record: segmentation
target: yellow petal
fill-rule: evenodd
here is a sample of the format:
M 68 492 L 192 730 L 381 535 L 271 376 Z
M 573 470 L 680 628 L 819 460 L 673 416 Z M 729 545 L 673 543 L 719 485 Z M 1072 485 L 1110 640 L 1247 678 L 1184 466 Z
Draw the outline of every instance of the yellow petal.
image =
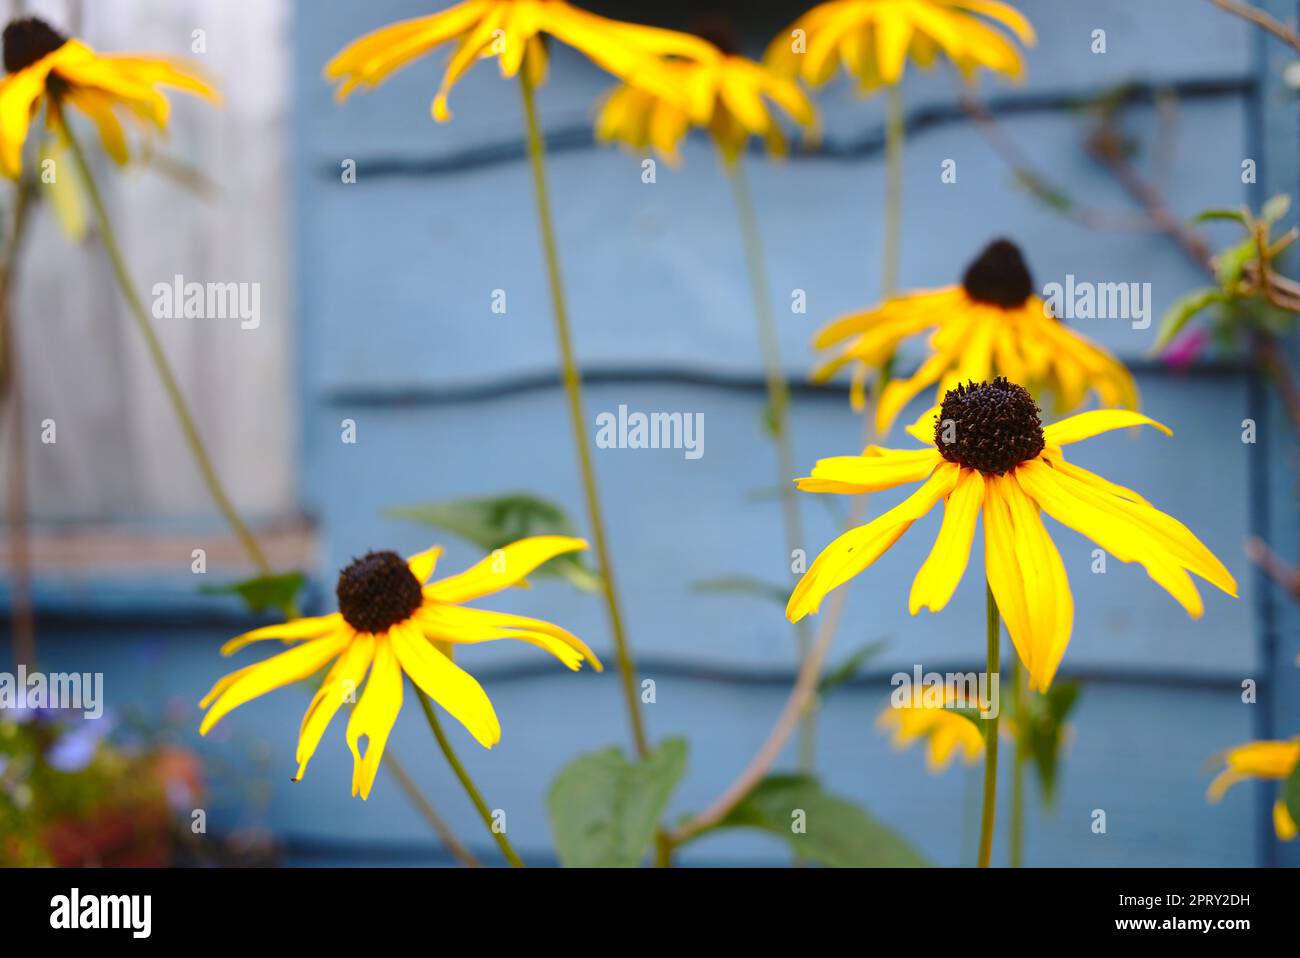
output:
M 346 648 L 351 639 L 351 630 L 338 631 L 323 638 L 314 639 L 262 662 L 241 670 L 238 678 L 222 691 L 203 719 L 199 733 L 204 736 L 221 718 L 242 704 L 285 685 L 309 677 Z
M 1279 840 L 1288 842 L 1294 840 L 1297 834 L 1297 826 L 1284 800 L 1278 798 L 1273 807 L 1273 817 L 1275 832 Z
M 435 648 L 424 638 L 407 626 L 399 626 L 389 631 L 390 639 L 403 669 L 420 688 L 465 727 L 484 748 L 490 748 L 500 740 L 500 725 L 491 702 L 477 681 Z
M 1016 9 L 1010 5 L 999 0 L 953 0 L 953 5 L 985 16 L 998 22 L 1012 30 L 1020 41 L 1030 47 L 1036 43 L 1035 31 L 1029 21 Z
M 815 464 L 811 476 L 795 480 L 802 491 L 854 494 L 883 490 L 907 483 L 924 480 L 943 460 L 938 451 L 932 447 L 930 449 L 901 451 L 885 450 L 889 455 L 841 456 L 822 459 Z
M 905 15 L 894 15 L 886 9 L 877 16 L 875 22 L 876 51 L 878 68 L 881 81 L 887 85 L 894 85 L 902 76 L 913 27 Z
M 0 166 L 7 177 L 15 178 L 21 173 L 21 154 L 27 135 L 31 117 L 44 91 L 47 72 L 29 68 L 4 77 L 0 82 Z
M 279 639 L 286 642 L 318 638 L 336 630 L 344 625 L 342 617 L 338 612 L 318 617 L 305 617 L 256 629 L 245 633 L 228 641 L 220 649 L 222 656 L 228 656 L 254 642 L 269 639 Z
M 462 573 L 435 582 L 425 587 L 424 596 L 439 602 L 456 604 L 494 593 L 520 582 L 537 567 L 559 555 L 586 549 L 588 545 L 584 539 L 565 536 L 546 535 L 525 538 L 495 551 Z
M 1122 409 L 1090 410 L 1044 427 L 1044 438 L 1047 443 L 1062 446 L 1117 429 L 1141 425 L 1150 425 L 1172 437 L 1172 430 L 1157 421 L 1134 411 Z
M 982 508 L 985 482 L 981 472 L 961 468 L 958 481 L 946 502 L 944 518 L 932 550 L 914 579 L 909 599 L 909 613 L 915 616 L 922 607 L 937 612 L 947 604 L 961 579 L 968 562 L 976 521 Z
M 348 722 L 346 738 L 354 760 L 352 794 L 367 799 L 372 787 L 391 731 L 401 707 L 403 696 L 402 672 L 393 649 L 391 634 L 375 636 L 373 664 L 363 693 Z M 364 755 L 358 750 L 361 737 L 368 739 Z
M 354 702 L 374 656 L 375 640 L 372 634 L 358 634 L 331 668 L 304 714 L 300 729 L 296 757 L 298 768 L 294 781 L 300 780 L 325 731 L 336 712 L 346 702 Z
M 1203 613 L 1203 604 L 1194 584 L 1177 559 L 1142 526 L 1132 521 L 1116 508 L 1102 508 L 1080 494 L 1081 485 L 1057 473 L 1041 461 L 1034 460 L 1020 464 L 1016 469 L 1016 478 L 1020 486 L 1033 497 L 1040 507 L 1066 526 L 1091 539 L 1116 558 L 1124 562 L 1136 561 L 1143 565 L 1150 577 L 1167 591 L 1196 619 Z M 1113 500 L 1117 504 L 1123 504 L 1123 500 Z
M 493 611 L 436 603 L 428 603 L 414 615 L 414 623 L 428 639 L 456 644 L 515 639 L 536 645 L 555 655 L 569 667 L 575 669 L 583 659 L 589 660 L 596 671 L 603 671 L 603 665 L 589 647 L 577 637 L 563 628 L 543 620 Z
M 70 101 L 90 117 L 96 126 L 106 153 L 119 165 L 125 165 L 129 159 L 129 152 L 124 132 L 121 125 L 113 111 L 113 101 L 105 94 L 91 88 L 71 87 L 68 94 Z
M 867 524 L 842 534 L 824 549 L 797 584 L 787 604 L 786 615 L 793 623 L 816 611 L 825 595 L 863 571 L 893 545 L 915 520 L 926 514 L 937 502 L 951 492 L 958 479 L 958 468 L 948 463 L 942 463 L 919 489 L 897 506 Z
M 1008 504 L 1014 529 L 1017 561 L 1025 584 L 1026 607 L 1032 632 L 1026 641 L 1034 644 L 1034 669 L 1030 670 L 1030 687 L 1044 693 L 1049 689 L 1071 637 L 1073 618 L 1073 599 L 1062 560 L 1039 515 L 1038 507 L 1017 483 L 1013 473 L 997 479 Z
M 436 563 L 443 551 L 442 547 L 435 546 L 411 557 L 408 561 L 408 567 L 419 583 L 424 584 L 433 573 Z

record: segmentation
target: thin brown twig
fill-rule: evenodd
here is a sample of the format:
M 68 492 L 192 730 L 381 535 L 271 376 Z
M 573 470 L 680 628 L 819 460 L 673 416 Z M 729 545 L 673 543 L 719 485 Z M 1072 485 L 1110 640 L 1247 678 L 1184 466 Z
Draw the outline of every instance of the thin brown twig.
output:
M 678 846 L 721 822 L 759 783 L 773 766 L 806 713 L 815 703 L 819 681 L 826 658 L 833 643 L 848 595 L 848 589 L 842 586 L 830 595 L 827 609 L 818 626 L 814 641 L 801 663 L 794 685 L 768 737 L 743 770 L 719 797 L 704 810 L 663 837 L 670 847 Z M 849 529 L 861 524 L 866 512 L 869 495 L 858 495 L 844 524 Z M 864 413 L 864 422 L 874 423 L 874 413 L 869 407 Z M 866 428 L 869 439 L 872 430 L 869 424 Z
M 1249 559 L 1261 569 L 1270 578 L 1294 597 L 1300 600 L 1300 571 L 1281 558 L 1260 537 L 1253 537 L 1247 541 L 1245 552 Z
M 466 867 L 481 868 L 481 863 L 457 838 L 443 819 L 424 795 L 404 767 L 390 750 L 385 753 L 383 762 L 413 804 L 430 825 L 449 852 Z
M 1265 30 L 1300 52 L 1300 36 L 1286 25 L 1263 10 L 1237 0 L 1210 0 L 1214 5 L 1225 11 L 1245 19 Z
M 1006 133 L 986 105 L 971 91 L 963 89 L 959 95 L 960 103 L 993 148 L 1020 181 L 1036 192 L 1064 197 L 1064 192 L 1055 186 L 1048 177 L 1035 168 L 1028 157 Z M 1119 212 L 1083 208 L 1070 201 L 1061 209 L 1064 216 L 1088 228 L 1133 232 L 1151 232 L 1154 227 L 1149 221 Z

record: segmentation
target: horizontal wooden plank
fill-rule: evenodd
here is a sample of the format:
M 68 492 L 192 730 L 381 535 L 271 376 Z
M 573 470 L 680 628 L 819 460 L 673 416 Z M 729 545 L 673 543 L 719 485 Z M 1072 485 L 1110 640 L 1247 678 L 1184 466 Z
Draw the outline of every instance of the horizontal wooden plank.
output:
M 523 162 L 421 178 L 382 178 L 349 185 L 322 180 L 303 184 L 299 304 L 305 325 L 309 396 L 332 390 L 470 387 L 552 372 L 557 361 L 528 173 Z M 758 376 L 760 366 L 751 300 L 730 190 L 706 143 L 692 142 L 681 173 L 661 167 L 656 184 L 643 184 L 635 159 L 618 153 L 565 152 L 551 166 L 557 226 L 579 358 L 586 368 L 658 367 Z M 1133 283 L 1146 300 L 1148 329 L 1136 318 L 1075 318 L 1072 325 L 1129 359 L 1146 354 L 1164 309 L 1204 278 L 1169 241 L 1145 232 L 1097 232 L 1066 220 L 1016 186 L 1008 168 L 971 126 L 925 130 L 907 146 L 902 282 L 907 289 L 951 284 L 987 241 L 1005 233 L 1024 246 L 1040 290 L 1051 282 Z M 791 376 L 805 376 L 814 362 L 810 336 L 840 313 L 867 307 L 878 299 L 884 171 L 879 156 L 864 161 L 809 158 L 782 164 L 750 163 L 785 362 Z M 1180 121 L 1180 147 L 1162 181 L 1179 215 L 1242 202 L 1243 110 L 1239 97 L 1187 103 Z M 1006 131 L 1080 202 L 1092 208 L 1132 212 L 1123 192 L 1082 153 L 1080 121 L 1068 115 L 1031 115 L 1008 119 Z M 959 166 L 956 184 L 940 183 L 941 163 L 953 157 Z M 1141 108 L 1132 117 L 1136 129 L 1153 121 L 1152 108 Z M 806 313 L 792 312 L 798 289 L 806 296 Z
M 603 384 L 589 390 L 588 419 L 619 409 L 702 414 L 704 455 L 691 461 L 682 450 L 594 449 L 632 641 L 642 653 L 699 663 L 765 668 L 790 664 L 793 638 L 780 608 L 761 599 L 696 594 L 694 583 L 719 576 L 750 575 L 792 587 L 776 502 L 768 495 L 777 483 L 772 451 L 761 430 L 762 394 L 695 387 Z M 1075 635 L 1065 666 L 1179 671 L 1242 678 L 1254 664 L 1249 568 L 1241 550 L 1248 524 L 1245 489 L 1248 460 L 1258 447 L 1241 443 L 1241 422 L 1248 414 L 1243 383 L 1231 378 L 1198 380 L 1143 379 L 1147 411 L 1174 427 L 1176 436 L 1111 434 L 1073 448 L 1071 458 L 1139 491 L 1193 527 L 1236 574 L 1246 598 L 1237 601 L 1206 587 L 1206 618 L 1195 623 L 1137 567 L 1110 560 L 1106 575 L 1092 575 L 1093 543 L 1052 523 L 1077 600 Z M 529 490 L 563 504 L 581 525 L 585 523 L 560 390 L 549 388 L 494 400 L 430 406 L 338 405 L 322 409 L 309 425 L 308 507 L 323 518 L 320 534 L 329 570 L 370 549 L 391 548 L 412 552 L 452 537 L 380 516 L 386 508 L 426 501 Z M 845 647 L 889 636 L 888 662 L 974 660 L 983 654 L 983 639 L 970 626 L 982 622 L 983 590 L 977 557 L 948 610 L 911 619 L 906 612 L 906 590 L 929 550 L 940 516 L 921 520 L 876 567 L 853 583 L 846 614 Z M 805 470 L 819 457 L 855 452 L 862 428 L 842 397 L 800 398 L 792 411 L 797 463 Z M 532 591 L 500 597 L 500 606 L 566 623 L 607 654 L 606 623 L 599 602 L 559 586 L 540 585 Z M 807 495 L 803 504 L 810 559 L 837 534 L 842 519 L 829 510 L 843 499 Z M 452 571 L 476 559 L 473 550 L 453 541 L 443 563 Z M 871 513 L 900 500 L 903 489 L 877 495 Z M 341 420 L 356 422 L 356 444 L 340 442 Z M 910 448 L 914 441 L 904 436 L 891 444 Z M 531 649 L 498 654 L 531 656 Z
M 1215 752 L 1249 738 L 1249 708 L 1233 691 L 1095 683 L 1085 689 L 1073 723 L 1055 812 L 1043 816 L 1031 785 L 1026 861 L 1039 865 L 1251 865 L 1258 826 L 1249 786 L 1236 788 L 1218 807 L 1205 803 L 1206 762 Z M 235 711 L 204 741 L 194 734 L 200 715 L 192 704 L 230 664 L 214 653 L 219 636 L 188 629 L 176 633 L 142 629 L 129 643 L 104 642 L 95 633 L 77 629 L 47 632 L 42 653 L 47 668 L 104 671 L 107 703 L 121 715 L 170 715 L 205 760 L 214 790 L 205 804 L 212 833 L 262 825 L 281 837 L 412 851 L 432 843 L 429 832 L 390 777 L 382 776 L 368 803 L 349 797 L 351 766 L 340 719 L 328 730 L 303 782 L 292 783 L 296 732 L 311 689 L 305 686 L 281 690 Z M 552 842 L 543 799 L 554 773 L 580 751 L 626 742 L 615 676 L 559 670 L 517 682 L 483 676 L 504 726 L 503 741 L 488 753 L 455 726 L 450 735 L 491 806 L 505 810 L 508 833 L 525 857 L 549 858 Z M 863 803 L 941 865 L 970 864 L 974 844 L 979 767 L 931 776 L 918 750 L 895 752 L 873 723 L 890 690 L 881 683 L 843 688 L 827 700 L 819 716 L 820 765 L 831 790 Z M 689 771 L 670 807 L 669 818 L 703 807 L 735 776 L 766 734 L 787 692 L 781 685 L 744 685 L 679 676 L 659 679 L 656 703 L 645 708 L 653 737 L 684 735 L 691 741 Z M 418 709 L 408 700 L 389 743 L 459 835 L 475 846 L 483 844 L 481 825 L 432 746 Z M 784 847 L 772 837 L 737 832 L 706 838 L 685 852 L 684 862 L 780 864 L 789 860 Z M 263 816 L 249 805 L 250 787 L 263 785 L 270 801 Z M 1004 859 L 1007 806 L 1002 806 L 997 858 Z M 1094 809 L 1106 811 L 1105 835 L 1091 831 Z
M 377 92 L 359 94 L 340 107 L 322 76 L 324 65 L 352 39 L 393 21 L 423 15 L 450 4 L 425 0 L 375 0 L 362 6 L 345 0 L 297 0 L 298 15 L 309 27 L 296 33 L 295 79 L 298 91 L 301 142 L 307 159 L 336 166 L 342 159 L 392 155 L 435 156 L 520 137 L 519 92 L 503 81 L 493 63 L 478 64 L 457 86 L 450 101 L 455 117 L 451 124 L 434 125 L 428 110 L 448 54 L 443 50 L 395 75 Z M 1250 26 L 1207 5 L 1177 0 L 1095 0 L 1087 5 L 1031 0 L 1017 4 L 1036 26 L 1040 42 L 1026 54 L 1028 81 L 1019 89 L 998 80 L 984 80 L 980 87 L 986 95 L 1010 91 L 1038 96 L 1081 95 L 1133 80 L 1167 84 L 1192 77 L 1203 81 L 1235 81 L 1250 73 Z M 578 129 L 590 124 L 593 104 L 614 84 L 612 79 L 569 48 L 552 43 L 552 70 L 541 100 L 547 129 Z M 852 140 L 879 123 L 879 105 L 864 108 L 852 85 L 838 81 L 819 93 L 829 141 Z M 743 7 L 737 23 L 752 56 L 760 54 L 765 43 L 811 4 L 790 3 L 759 18 Z M 954 101 L 954 73 L 946 66 L 929 73 L 910 69 L 905 88 L 912 107 L 932 106 Z M 682 29 L 696 13 L 688 7 L 678 15 L 643 4 L 603 5 L 602 13 L 645 23 L 650 17 Z M 1106 52 L 1092 53 L 1094 29 L 1106 31 Z

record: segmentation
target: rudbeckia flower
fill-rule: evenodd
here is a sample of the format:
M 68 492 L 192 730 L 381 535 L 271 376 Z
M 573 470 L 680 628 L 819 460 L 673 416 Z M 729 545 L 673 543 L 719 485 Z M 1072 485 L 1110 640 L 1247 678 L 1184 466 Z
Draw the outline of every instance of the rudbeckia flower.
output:
M 1300 737 L 1287 741 L 1256 741 L 1237 746 L 1226 751 L 1221 757 L 1225 765 L 1224 770 L 1212 781 L 1206 797 L 1212 802 L 1220 801 L 1229 788 L 1240 781 L 1259 779 L 1279 781 L 1287 779 L 1300 761 Z M 1297 826 L 1283 800 L 1278 798 L 1273 807 L 1275 833 L 1280 840 L 1289 841 L 1296 837 Z
M 898 749 L 906 748 L 918 739 L 926 741 L 926 766 L 934 773 L 947 768 L 958 754 L 969 765 L 984 755 L 985 738 L 970 720 L 953 709 L 964 704 L 950 695 L 945 706 L 914 704 L 899 706 L 890 705 L 883 710 L 877 721 L 879 727 L 893 731 L 892 743 Z
M 813 381 L 825 382 L 846 365 L 855 364 L 851 399 L 855 409 L 863 408 L 866 378 L 893 358 L 903 341 L 928 332 L 925 358 L 912 377 L 891 380 L 882 391 L 876 412 L 876 430 L 886 433 L 903 407 L 927 387 L 938 384 L 936 402 L 958 382 L 968 379 L 979 381 L 1001 376 L 1025 385 L 1034 393 L 1051 392 L 1058 413 L 1078 409 L 1092 390 L 1104 406 L 1137 407 L 1137 385 L 1123 364 L 1093 342 L 1059 323 L 1043 300 L 1034 293 L 1034 283 L 1018 247 L 1003 238 L 992 242 L 966 269 L 961 284 L 899 296 L 869 310 L 840 317 L 816 332 L 813 346 L 821 350 L 843 343 L 838 353 L 813 371 Z
M 809 477 L 797 480 L 799 489 L 855 495 L 923 480 L 922 486 L 897 506 L 867 524 L 843 534 L 824 549 L 797 584 L 786 608 L 791 622 L 816 612 L 825 595 L 867 568 L 940 501 L 945 503 L 944 518 L 934 545 L 911 586 L 908 609 L 913 616 L 923 607 L 937 612 L 947 604 L 966 568 L 977 518 L 984 516 L 985 574 L 1033 689 L 1048 690 L 1072 633 L 1073 601 L 1062 560 L 1041 519 L 1040 510 L 1090 539 L 1122 562 L 1137 562 L 1196 619 L 1204 608 L 1189 571 L 1235 597 L 1237 584 L 1223 565 L 1185 526 L 1138 495 L 1066 460 L 1063 447 L 1114 429 L 1146 424 L 1172 435 L 1166 427 L 1136 412 L 1095 409 L 1043 427 L 1036 404 L 1025 387 L 999 379 L 955 388 L 947 393 L 930 430 L 916 425 L 908 431 L 932 447 L 905 451 L 869 446 L 862 455 L 820 459 Z
M 764 59 L 786 75 L 798 75 L 813 86 L 824 84 L 841 64 L 867 91 L 895 84 L 901 79 L 909 56 L 922 68 L 930 69 L 940 52 L 947 56 L 969 82 L 978 68 L 986 68 L 1019 81 L 1025 72 L 1020 51 L 1001 29 L 993 27 L 989 20 L 1011 33 L 1028 47 L 1037 39 L 1028 20 L 1013 7 L 998 0 L 832 0 L 810 9 L 770 44 Z
M 690 127 L 707 128 L 727 163 L 735 163 L 751 136 L 762 137 L 771 153 L 784 156 L 787 143 L 769 100 L 815 137 L 817 120 L 815 108 L 798 84 L 743 56 L 719 52 L 714 58 L 698 61 L 672 61 L 664 63 L 663 79 L 681 91 L 673 98 L 627 83 L 608 95 L 596 120 L 596 138 L 603 142 L 617 141 L 637 151 L 652 146 L 674 166 L 679 162 L 678 145 Z
M 219 104 L 220 96 L 207 82 L 177 61 L 161 57 L 126 54 L 100 54 L 78 40 L 68 38 L 38 18 L 26 18 L 9 22 L 3 33 L 3 61 L 7 74 L 0 82 L 0 171 L 14 179 L 21 171 L 21 154 L 32 120 L 43 103 L 47 106 L 47 122 L 54 131 L 63 129 L 65 106 L 70 105 L 85 113 L 96 125 L 105 150 L 119 165 L 129 161 L 127 140 L 117 111 L 120 107 L 144 134 L 166 132 L 171 104 L 158 87 L 172 87 Z
M 696 37 L 669 30 L 616 21 L 583 11 L 562 0 L 466 0 L 442 12 L 389 25 L 354 41 L 330 61 L 325 70 L 326 79 L 341 82 L 336 95 L 341 102 L 358 86 L 376 87 L 392 73 L 443 44 L 456 42 L 432 105 L 432 116 L 441 123 L 452 118 L 447 102 L 451 90 L 479 58 L 497 57 L 502 77 L 511 78 L 524 68 L 534 87 L 545 77 L 547 58 L 544 37 L 548 35 L 582 52 L 593 62 L 618 77 L 674 97 L 675 88 L 660 81 L 659 56 L 708 57 L 713 54 L 708 44 Z
M 442 550 L 435 547 L 404 561 L 393 552 L 371 552 L 341 571 L 336 590 L 339 612 L 252 630 L 225 643 L 221 654 L 229 655 L 256 641 L 273 639 L 297 643 L 292 649 L 222 677 L 199 704 L 209 708 L 199 730 L 205 735 L 221 718 L 240 705 L 287 684 L 308 678 L 332 662 L 302 721 L 297 750 L 299 780 L 332 718 L 345 701 L 351 701 L 369 671 L 369 678 L 349 720 L 345 737 L 354 757 L 352 792 L 368 798 L 391 729 L 403 702 L 402 673 L 464 725 L 479 743 L 489 749 L 500 740 L 500 726 L 491 702 L 477 681 L 453 662 L 453 646 L 510 638 L 538 646 L 575 671 L 587 659 L 598 672 L 602 664 L 585 644 L 563 628 L 538 619 L 465 607 L 463 603 L 523 582 L 525 575 L 555 556 L 588 547 L 584 540 L 558 536 L 525 538 L 497 551 L 463 572 L 425 585 Z M 368 739 L 364 756 L 358 747 L 361 737 Z

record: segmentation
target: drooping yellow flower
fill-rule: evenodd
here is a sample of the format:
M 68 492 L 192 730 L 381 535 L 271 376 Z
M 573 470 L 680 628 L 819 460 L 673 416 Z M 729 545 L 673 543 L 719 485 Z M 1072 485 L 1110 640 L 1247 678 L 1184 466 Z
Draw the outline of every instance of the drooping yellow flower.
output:
M 1076 410 L 1093 391 L 1103 405 L 1137 408 L 1137 385 L 1124 365 L 1094 342 L 1071 330 L 1051 315 L 1050 306 L 1034 293 L 1034 283 L 1018 247 L 1001 238 L 990 244 L 968 267 L 959 285 L 901 295 L 869 310 L 837 318 L 817 332 L 813 346 L 821 350 L 843 343 L 838 352 L 812 372 L 814 381 L 825 382 L 846 365 L 853 364 L 852 403 L 859 410 L 864 404 L 864 387 L 869 376 L 890 361 L 906 339 L 928 333 L 925 356 L 912 377 L 891 380 L 882 391 L 876 411 L 876 426 L 881 435 L 887 432 L 904 406 L 929 386 L 937 385 L 936 402 L 958 382 L 1002 376 L 1027 386 L 1034 394 L 1051 393 L 1058 414 Z
M 825 595 L 867 568 L 940 501 L 945 501 L 944 518 L 932 551 L 913 581 L 908 606 L 913 616 L 923 607 L 937 612 L 946 605 L 965 571 L 977 519 L 984 515 L 985 573 L 1033 689 L 1047 691 L 1070 640 L 1074 605 L 1063 563 L 1041 519 L 1040 510 L 1087 537 L 1122 562 L 1136 561 L 1195 618 L 1202 614 L 1203 604 L 1189 571 L 1235 597 L 1237 584 L 1221 562 L 1180 522 L 1154 508 L 1140 495 L 1066 461 L 1062 447 L 1110 430 L 1147 423 L 1171 435 L 1166 427 L 1134 411 L 1094 409 L 1043 428 L 1036 404 L 1024 387 L 1000 379 L 949 390 L 933 422 L 908 430 L 931 448 L 902 451 L 869 446 L 862 455 L 820 459 L 809 477 L 796 480 L 801 490 L 857 495 L 922 480 L 923 485 L 899 505 L 869 523 L 845 533 L 825 548 L 795 587 L 786 610 L 792 622 L 816 611 Z
M 43 103 L 47 108 L 47 123 L 56 131 L 62 130 L 64 106 L 71 105 L 83 112 L 96 124 L 104 150 L 119 164 L 127 163 L 130 153 L 126 136 L 117 112 L 119 106 L 143 134 L 167 131 L 171 104 L 159 87 L 172 87 L 219 104 L 221 96 L 207 82 L 177 60 L 155 56 L 126 54 L 100 54 L 78 40 L 68 38 L 37 17 L 11 21 L 3 32 L 3 61 L 7 74 L 0 82 L 0 171 L 14 179 L 21 173 L 22 150 L 32 121 Z
M 477 681 L 453 662 L 454 645 L 512 639 L 527 642 L 553 654 L 570 669 L 577 670 L 585 658 L 599 672 L 602 664 L 583 642 L 563 628 L 538 619 L 465 607 L 461 604 L 520 583 L 535 568 L 558 555 L 587 548 L 584 540 L 559 536 L 539 536 L 521 540 L 495 552 L 463 572 L 426 585 L 442 549 L 435 547 L 404 561 L 393 552 L 371 552 L 342 570 L 337 584 L 338 612 L 253 630 L 224 644 L 221 654 L 230 655 L 252 642 L 270 639 L 299 643 L 292 649 L 222 677 L 199 704 L 209 708 L 199 730 L 205 735 L 221 718 L 240 705 L 280 687 L 310 677 L 333 662 L 304 716 L 299 732 L 296 780 L 300 778 L 333 716 L 345 701 L 356 701 L 345 734 L 354 758 L 352 793 L 368 798 L 391 729 L 402 704 L 402 673 L 465 726 L 478 742 L 489 749 L 500 739 L 500 726 L 491 702 Z M 361 737 L 368 739 L 364 756 L 358 748 Z M 354 697 L 369 672 L 363 695 Z
M 1256 741 L 1237 746 L 1221 754 L 1226 768 L 1210 783 L 1207 796 L 1212 803 L 1220 801 L 1229 788 L 1240 781 L 1259 779 L 1279 781 L 1289 778 L 1300 759 L 1300 737 L 1287 741 Z M 1297 827 L 1284 801 L 1279 798 L 1273 808 L 1275 833 L 1280 840 L 1289 841 L 1296 837 Z
M 868 91 L 897 83 L 902 77 L 908 57 L 925 69 L 931 68 L 939 53 L 944 53 L 969 82 L 980 67 L 1020 80 L 1024 74 L 1023 60 L 1017 46 L 988 20 L 1009 31 L 1027 47 L 1036 43 L 1032 25 L 1013 7 L 998 0 L 833 0 L 815 6 L 774 39 L 765 55 L 766 62 L 787 75 L 798 75 L 811 85 L 822 85 L 841 66 Z
M 502 77 L 512 78 L 523 68 L 533 85 L 540 85 L 546 74 L 547 56 L 543 38 L 546 34 L 582 52 L 599 66 L 623 80 L 636 83 L 672 98 L 676 88 L 660 79 L 660 56 L 712 57 L 710 45 L 696 37 L 676 31 L 617 21 L 592 14 L 559 0 L 466 0 L 438 13 L 393 24 L 359 38 L 334 57 L 324 69 L 327 79 L 341 82 L 336 94 L 341 102 L 358 86 L 375 87 L 396 71 L 443 44 L 456 42 L 432 105 L 432 116 L 441 123 L 452 118 L 447 102 L 451 89 L 480 58 L 497 57 Z
M 917 703 L 897 706 L 892 703 L 881 712 L 877 722 L 879 727 L 893 731 L 892 743 L 897 749 L 905 748 L 918 739 L 926 740 L 926 766 L 933 772 L 945 770 L 959 753 L 967 764 L 973 763 L 984 754 L 985 741 L 978 728 L 966 717 L 953 710 L 965 703 L 952 696 L 947 696 L 945 706 Z
M 786 139 L 768 100 L 780 108 L 812 137 L 816 138 L 817 114 L 810 100 L 798 84 L 745 57 L 720 51 L 708 60 L 664 62 L 663 78 L 678 88 L 678 95 L 671 98 L 632 84 L 623 84 L 610 94 L 601 107 L 594 130 L 600 142 L 616 141 L 637 151 L 652 146 L 674 166 L 679 162 L 678 145 L 690 127 L 707 128 L 728 164 L 736 162 L 751 135 L 763 138 L 770 152 L 778 156 L 786 153 Z

